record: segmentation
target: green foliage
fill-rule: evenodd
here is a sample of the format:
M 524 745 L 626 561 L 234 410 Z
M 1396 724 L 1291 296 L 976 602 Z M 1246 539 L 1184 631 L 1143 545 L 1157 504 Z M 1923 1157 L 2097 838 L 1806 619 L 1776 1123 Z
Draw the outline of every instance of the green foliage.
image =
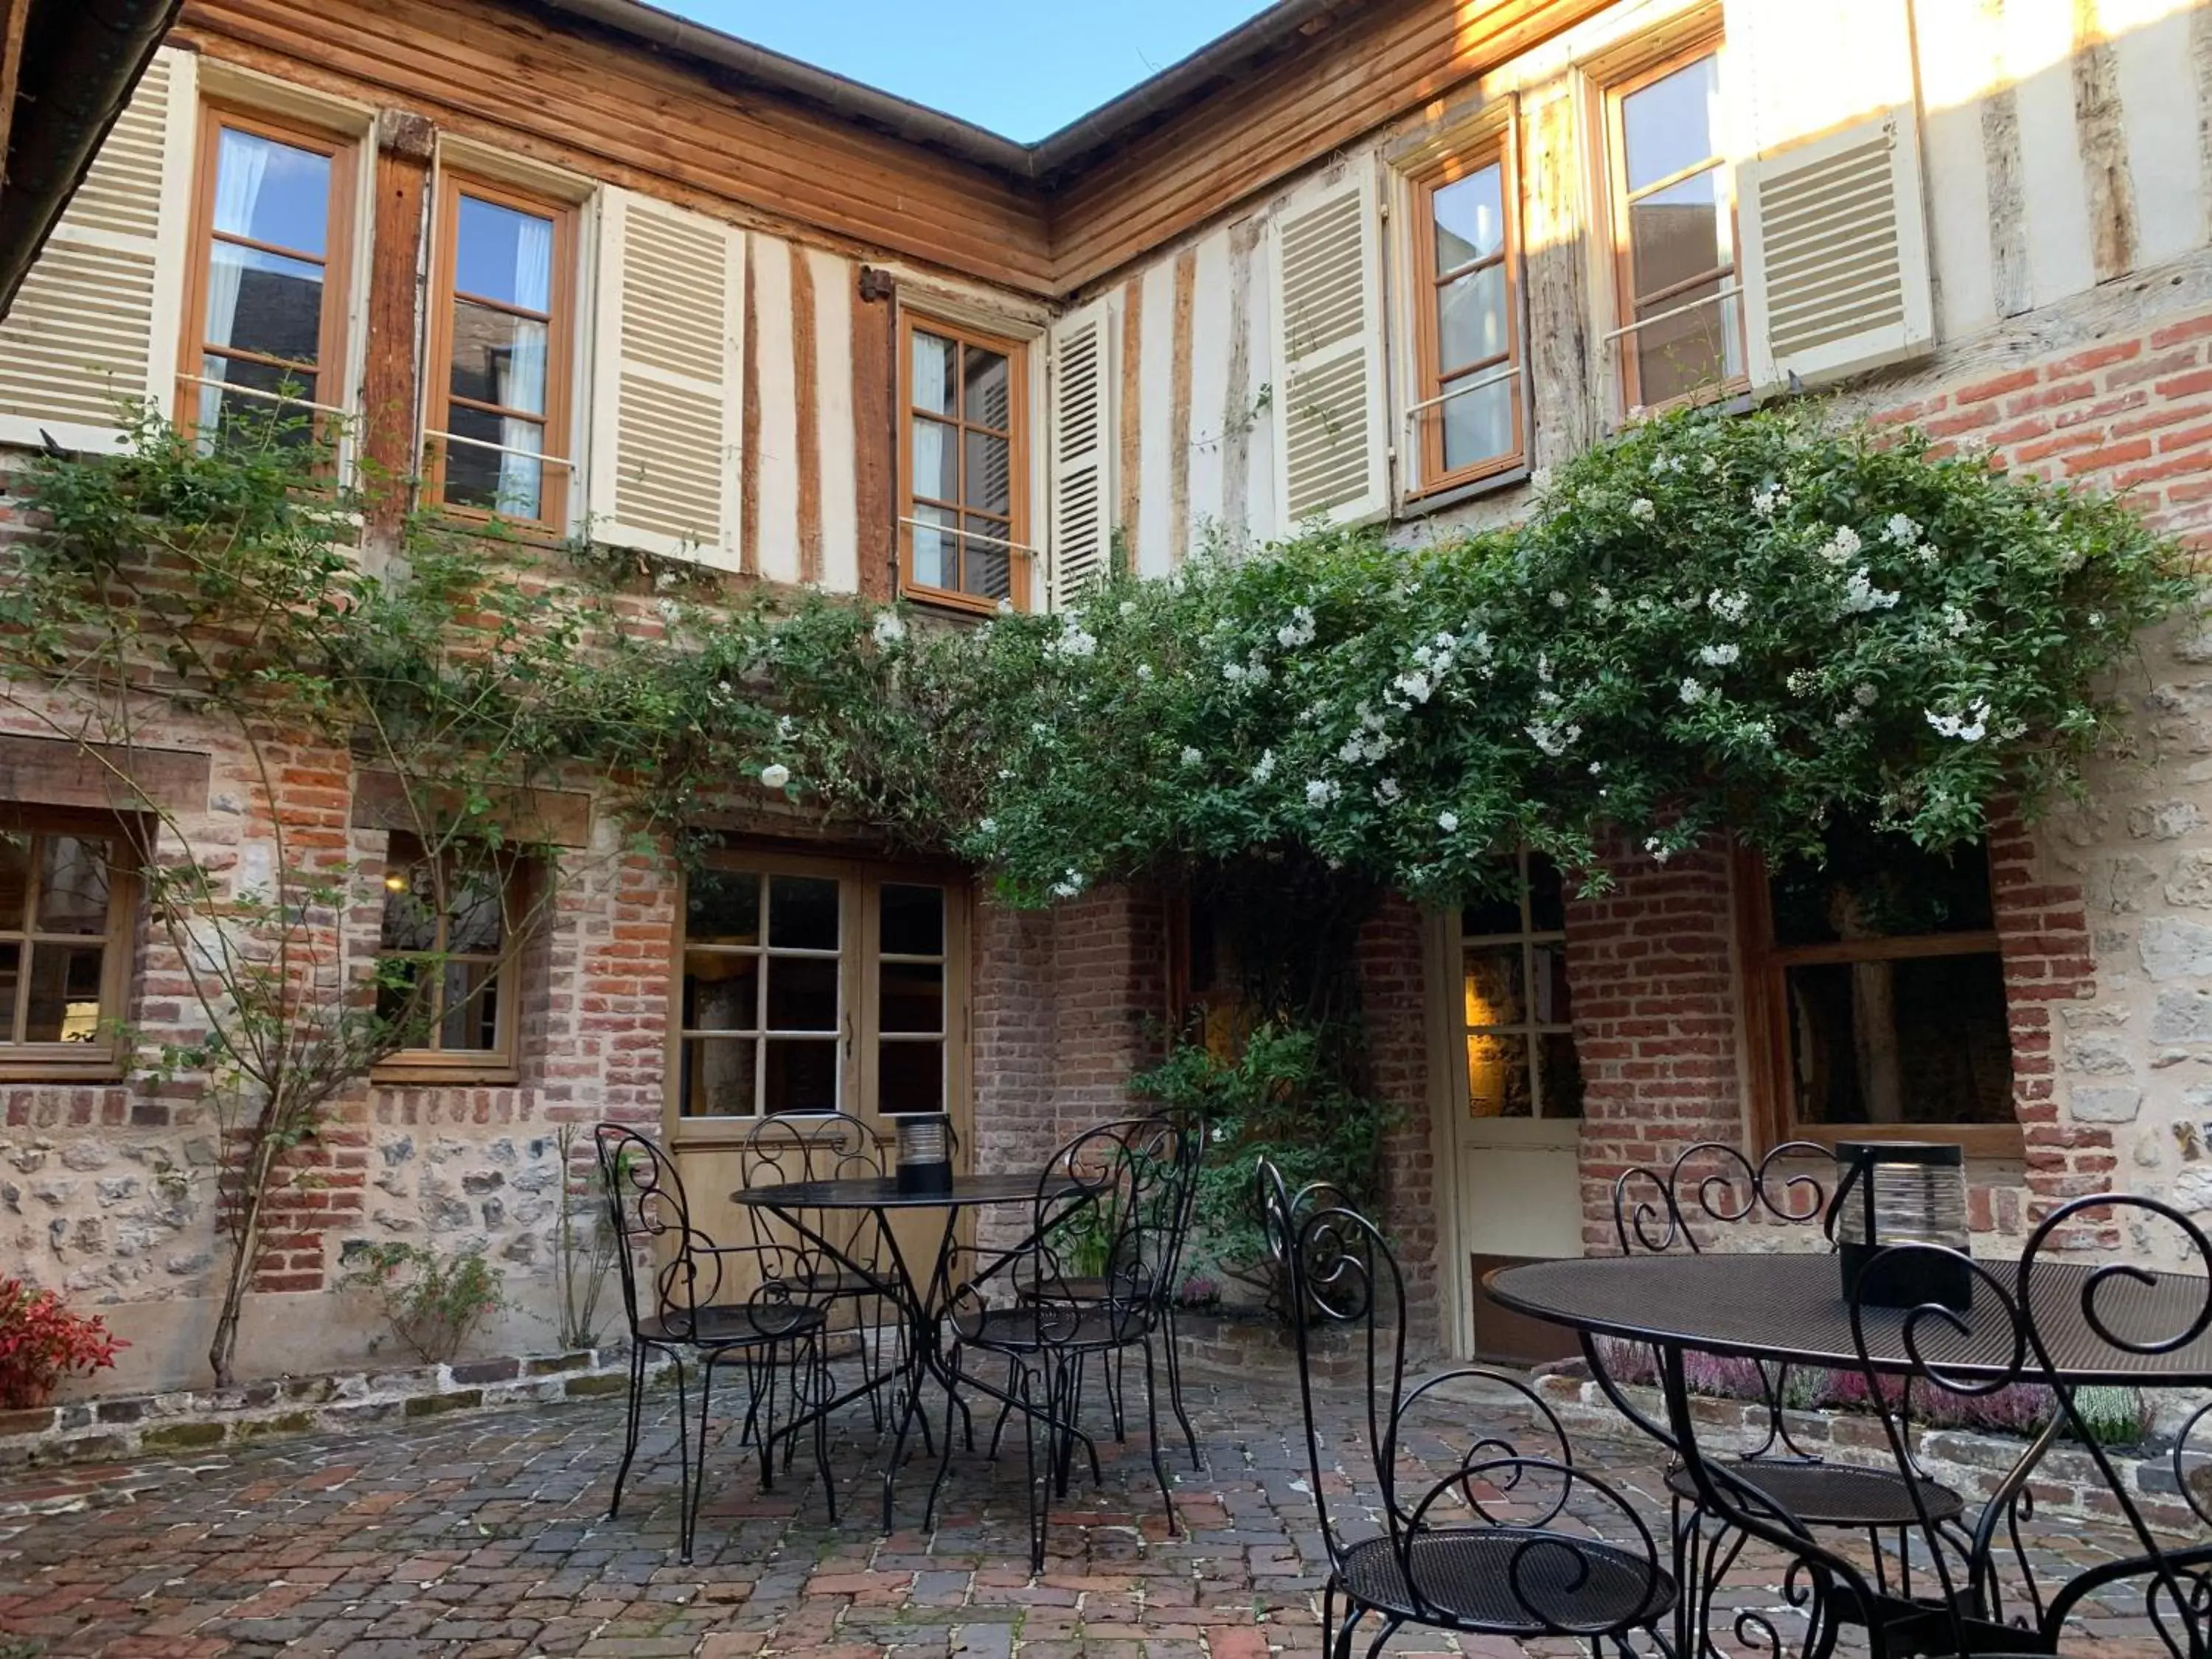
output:
M 480 1249 L 471 1248 L 448 1256 L 405 1242 L 369 1245 L 351 1255 L 344 1283 L 372 1293 L 392 1331 L 404 1346 L 426 1364 L 450 1362 L 486 1317 L 509 1306 L 503 1295 L 504 1273 L 486 1261 Z
M 592 1182 L 579 1184 L 573 1175 L 578 1148 L 589 1144 L 579 1126 L 563 1123 L 556 1131 L 556 1141 L 562 1173 L 561 1200 L 556 1219 L 554 1258 L 561 1323 L 558 1341 L 564 1351 L 587 1349 L 597 1345 L 601 1297 L 622 1243 Z M 618 1183 L 631 1156 L 625 1148 L 617 1176 Z

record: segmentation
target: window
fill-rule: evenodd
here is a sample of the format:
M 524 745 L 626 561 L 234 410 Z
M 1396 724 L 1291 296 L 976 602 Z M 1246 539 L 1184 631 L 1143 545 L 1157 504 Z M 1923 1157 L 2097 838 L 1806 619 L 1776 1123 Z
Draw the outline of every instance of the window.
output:
M 1412 410 L 1419 437 L 1419 485 L 1424 493 L 1473 481 L 1512 467 L 1523 453 L 1518 313 L 1519 287 L 1510 135 L 1503 133 L 1476 151 L 1455 155 L 1413 182 L 1416 286 L 1415 343 L 1419 356 L 1418 399 Z
M 429 456 L 428 499 L 452 507 L 485 513 L 558 532 L 563 526 L 572 462 L 568 454 L 570 364 L 573 357 L 575 214 L 572 207 L 448 173 L 440 181 L 426 422 Z
M 983 610 L 1006 600 L 1018 609 L 1029 608 L 1030 576 L 1025 508 L 1024 353 L 1019 345 L 930 319 L 902 319 L 904 402 L 908 429 L 902 474 L 902 586 L 921 598 Z
M 1778 1139 L 1953 1131 L 1989 1150 L 2017 1149 L 2007 1009 L 1985 849 L 1977 844 L 1942 857 L 1921 851 L 1905 837 L 1853 830 L 1830 834 L 1826 864 L 1796 860 L 1771 871 L 1749 860 L 1744 870 L 1751 1000 L 1773 1133 Z
M 964 1094 L 965 1051 L 953 1038 L 962 985 L 963 890 L 924 876 L 822 863 L 732 859 L 691 876 L 687 884 L 682 955 L 674 1115 L 679 1121 L 837 1110 L 883 1114 L 951 1111 Z
M 115 1024 L 122 1017 L 131 949 L 135 892 L 126 846 L 119 830 L 61 816 L 0 831 L 0 1077 L 28 1078 L 77 1073 L 118 1075 L 123 1051 Z
M 525 931 L 522 867 L 510 861 L 478 860 L 448 850 L 433 854 L 413 835 L 396 832 L 389 837 L 380 944 L 379 1016 L 411 1027 L 412 1042 L 377 1069 L 380 1078 L 408 1071 L 448 1078 L 458 1073 L 488 1079 L 511 1077 L 515 1065 L 520 934 Z
M 1523 850 L 1517 854 L 1507 897 L 1470 902 L 1461 914 L 1460 931 L 1469 1111 L 1472 1117 L 1580 1119 L 1584 1084 L 1573 1038 L 1565 945 L 1565 896 L 1559 872 L 1547 858 Z
M 178 405 L 181 418 L 204 435 L 242 420 L 250 432 L 308 409 L 332 413 L 347 402 L 347 277 L 356 152 L 348 142 L 252 115 L 210 107 L 203 133 Z M 314 427 L 303 420 L 283 435 L 307 438 Z
M 1665 60 L 1609 89 L 1607 100 L 1619 317 L 1614 334 L 1626 406 L 1659 406 L 1712 386 L 1739 383 L 1746 374 L 1733 179 L 1723 152 L 1722 47 L 1712 41 Z

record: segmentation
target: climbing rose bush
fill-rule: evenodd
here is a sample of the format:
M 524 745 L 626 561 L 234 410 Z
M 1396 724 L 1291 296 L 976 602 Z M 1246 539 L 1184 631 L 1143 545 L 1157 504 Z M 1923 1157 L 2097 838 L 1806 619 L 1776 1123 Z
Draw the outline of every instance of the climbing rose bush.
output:
M 109 1333 L 100 1317 L 73 1314 L 53 1291 L 35 1290 L 15 1279 L 0 1280 L 0 1408 L 24 1408 L 45 1404 L 62 1376 L 112 1366 L 117 1352 L 126 1345 Z

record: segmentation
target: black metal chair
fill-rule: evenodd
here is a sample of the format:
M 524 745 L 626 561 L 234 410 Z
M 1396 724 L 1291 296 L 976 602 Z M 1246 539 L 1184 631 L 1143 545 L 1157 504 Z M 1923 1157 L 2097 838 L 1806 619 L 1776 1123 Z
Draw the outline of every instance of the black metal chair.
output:
M 805 1402 L 802 1376 L 821 1388 L 826 1315 L 794 1286 L 818 1281 L 824 1268 L 818 1254 L 782 1244 L 718 1246 L 694 1225 L 678 1170 L 663 1149 L 632 1128 L 601 1123 L 594 1135 L 602 1188 L 617 1247 L 617 1261 L 632 1345 L 625 1439 L 608 1516 L 615 1519 L 640 1437 L 644 1389 L 651 1355 L 664 1353 L 673 1362 L 677 1384 L 681 1477 L 680 1552 L 684 1563 L 692 1559 L 708 1442 L 711 1393 L 716 1367 L 734 1359 L 744 1362 L 749 1396 L 741 1443 L 758 1445 L 763 1488 L 773 1487 L 778 1370 L 789 1368 L 793 1376 L 793 1432 Z M 828 1468 L 824 1413 L 812 1413 L 814 1450 L 830 1518 L 836 1517 L 836 1494 Z M 696 1462 L 690 1437 L 684 1362 L 689 1355 L 700 1365 L 700 1404 Z
M 949 1281 L 946 1433 L 927 1509 L 932 1521 L 949 1468 L 959 1387 L 969 1384 L 1022 1417 L 1029 1479 L 1032 1569 L 1042 1570 L 1052 1494 L 1067 1491 L 1075 1445 L 1084 1445 L 1095 1482 L 1101 1478 L 1095 1444 L 1079 1426 L 1081 1380 L 1087 1362 L 1139 1346 L 1145 1355 L 1152 1462 L 1171 1527 L 1176 1521 L 1171 1490 L 1159 1450 L 1152 1338 L 1163 1326 L 1175 1253 L 1165 1234 L 1188 1207 L 1182 1192 L 1195 1171 L 1182 1129 L 1165 1118 L 1114 1121 L 1085 1131 L 1060 1149 L 1040 1177 L 1025 1237 L 1008 1250 L 956 1252 Z M 968 1358 L 978 1353 L 1006 1359 L 1008 1376 L 1003 1388 L 971 1374 Z M 1046 1460 L 1038 1462 L 1038 1430 L 1044 1431 Z
M 1678 1590 L 1650 1529 L 1622 1492 L 1574 1463 L 1571 1446 L 1555 1414 L 1522 1379 L 1480 1367 L 1458 1368 L 1407 1389 L 1402 1280 L 1392 1254 L 1375 1225 L 1330 1194 L 1310 1189 L 1292 1199 L 1273 1165 L 1261 1162 L 1258 1195 L 1270 1244 L 1286 1273 L 1297 1340 L 1311 1489 L 1331 1569 L 1323 1597 L 1323 1659 L 1349 1659 L 1360 1623 L 1371 1613 L 1381 1626 L 1366 1650 L 1370 1659 L 1406 1624 L 1523 1640 L 1567 1637 L 1628 1656 L 1638 1634 L 1659 1642 L 1656 1626 L 1675 1609 Z M 1323 1448 L 1343 1432 L 1316 1413 L 1315 1333 L 1328 1327 L 1349 1328 L 1364 1357 L 1364 1469 L 1377 1490 L 1381 1531 L 1354 1537 L 1329 1498 L 1338 1474 Z M 1496 1421 L 1469 1430 L 1470 1404 L 1456 1383 L 1501 1389 L 1528 1421 L 1524 1431 Z M 1431 1471 L 1409 1489 L 1401 1459 L 1424 1457 Z
M 1777 1182 L 1780 1166 L 1805 1158 L 1832 1164 L 1832 1152 L 1809 1142 L 1779 1146 L 1754 1166 L 1736 1146 L 1707 1141 L 1687 1147 L 1664 1170 L 1640 1166 L 1626 1170 L 1615 1182 L 1612 1198 L 1616 1238 L 1624 1255 L 1705 1250 L 1692 1214 L 1723 1228 L 1757 1218 L 1762 1224 L 1820 1228 L 1831 1194 L 1816 1176 L 1799 1170 Z M 1787 1364 L 1759 1361 L 1755 1366 L 1765 1413 L 1763 1437 L 1735 1457 L 1731 1473 L 1753 1490 L 1810 1526 L 1866 1534 L 1880 1581 L 1887 1577 L 1884 1537 L 1904 1542 L 1923 1510 L 1938 1518 L 1949 1547 L 1959 1548 L 1965 1502 L 1959 1493 L 1915 1470 L 1910 1483 L 1902 1473 L 1828 1462 L 1793 1439 L 1786 1414 L 1791 1370 Z M 1743 1547 L 1743 1535 L 1726 1528 L 1710 1530 L 1691 1474 L 1678 1462 L 1667 1471 L 1666 1484 L 1673 1502 L 1674 1570 L 1689 1600 L 1687 1624 L 1702 1629 L 1714 1595 Z M 1910 1594 L 1911 1552 L 1901 1548 L 1896 1556 L 1903 1592 Z

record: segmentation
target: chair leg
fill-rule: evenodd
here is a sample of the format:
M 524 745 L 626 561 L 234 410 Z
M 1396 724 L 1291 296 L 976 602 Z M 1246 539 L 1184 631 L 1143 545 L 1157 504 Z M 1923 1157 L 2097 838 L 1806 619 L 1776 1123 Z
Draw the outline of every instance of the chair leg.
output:
M 690 1562 L 696 1544 L 698 1510 L 703 1493 L 703 1474 L 707 1452 L 712 1382 L 718 1354 L 709 1350 L 704 1356 L 701 1373 L 701 1405 L 696 1463 L 686 1485 L 684 1561 Z
M 1357 1626 L 1365 1615 L 1367 1608 L 1352 1601 L 1347 1594 L 1345 1618 L 1338 1631 L 1335 1648 L 1328 1659 L 1350 1659 Z
M 678 1395 L 677 1418 L 679 1432 L 679 1553 L 682 1562 L 689 1565 L 692 1558 L 692 1513 L 689 1416 L 683 1360 L 680 1354 L 672 1357 Z
M 1024 1368 L 1020 1373 L 1018 1387 L 1023 1407 L 1030 1525 L 1030 1557 L 1033 1575 L 1043 1571 L 1044 1545 L 1048 1522 L 1052 1472 L 1048 1464 L 1040 1481 L 1037 1464 L 1036 1438 L 1036 1419 L 1030 1372 Z
M 1148 1334 L 1143 1343 L 1145 1363 L 1148 1443 L 1152 1463 L 1161 1490 L 1170 1534 L 1176 1531 L 1178 1520 L 1161 1450 L 1155 1385 L 1154 1360 L 1151 1340 Z
M 1116 1349 L 1110 1355 L 1102 1352 L 1098 1359 L 1108 1398 L 1111 1425 L 1117 1442 L 1127 1443 L 1127 1425 L 1124 1402 L 1126 1399 L 1125 1349 Z
M 995 1462 L 998 1455 L 1002 1436 L 1009 1414 L 1013 1408 L 1012 1399 L 1014 1394 L 1017 1377 L 1017 1363 L 1011 1352 L 1008 1356 L 1008 1368 L 1006 1390 L 1006 1399 L 1003 1401 L 992 1432 L 988 1455 L 988 1461 Z M 969 1449 L 973 1449 L 972 1440 Z
M 1171 1409 L 1184 1434 L 1194 1471 L 1202 1469 L 1203 1466 L 1197 1440 L 1184 1402 L 1179 1352 L 1179 1334 L 1174 1304 L 1170 1302 L 1167 1310 L 1164 1323 L 1166 1370 Z
M 1386 1620 L 1380 1632 L 1368 1647 L 1366 1659 L 1378 1659 L 1383 1647 L 1402 1626 L 1406 1620 L 1393 1614 Z
M 761 1461 L 761 1489 L 764 1492 L 773 1491 L 777 1364 L 777 1346 L 773 1342 L 767 1346 L 765 1361 L 759 1366 L 759 1381 L 756 1382 L 756 1403 L 763 1404 L 759 1446 Z M 753 1363 L 752 1353 L 748 1352 L 748 1366 Z
M 944 1483 L 947 1477 L 953 1446 L 954 1399 L 962 1374 L 963 1350 L 957 1342 L 951 1351 L 947 1363 L 948 1379 L 945 1438 L 939 1453 L 938 1467 L 933 1480 L 925 1510 L 925 1531 L 934 1528 L 938 1500 Z M 995 1455 L 996 1439 L 994 1435 L 993 1449 Z
M 625 1480 L 633 1463 L 640 1437 L 647 1351 L 642 1343 L 633 1342 L 628 1390 L 624 1449 L 615 1476 L 608 1516 L 609 1521 L 617 1518 Z
M 812 1343 L 812 1361 L 818 1376 L 819 1401 L 813 1420 L 813 1437 L 817 1471 L 823 1484 L 828 1518 L 833 1525 L 836 1519 L 836 1499 L 828 1461 L 827 1413 L 826 1403 L 834 1394 L 834 1381 L 830 1371 L 826 1338 L 823 1333 L 817 1333 Z

